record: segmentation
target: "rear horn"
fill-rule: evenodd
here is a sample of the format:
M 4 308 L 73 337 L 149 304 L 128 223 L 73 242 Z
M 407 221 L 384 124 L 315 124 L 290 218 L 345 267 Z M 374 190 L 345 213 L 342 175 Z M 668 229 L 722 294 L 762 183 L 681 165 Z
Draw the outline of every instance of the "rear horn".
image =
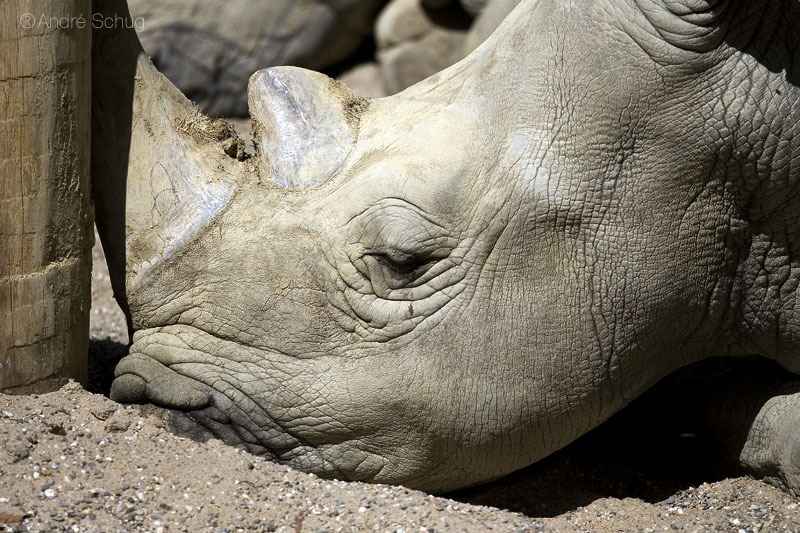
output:
M 356 140 L 361 115 L 368 105 L 368 100 L 357 95 L 345 85 L 319 73 L 295 67 L 276 67 L 258 71 L 250 79 L 248 89 L 250 115 L 253 121 L 254 144 L 258 155 L 257 164 L 260 175 L 287 189 L 315 187 L 328 179 L 344 161 Z

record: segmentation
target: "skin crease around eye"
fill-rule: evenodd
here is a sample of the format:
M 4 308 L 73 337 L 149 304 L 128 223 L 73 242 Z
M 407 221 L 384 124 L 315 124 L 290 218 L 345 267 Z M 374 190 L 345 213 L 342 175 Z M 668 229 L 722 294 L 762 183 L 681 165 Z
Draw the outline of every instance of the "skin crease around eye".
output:
M 353 220 L 358 220 L 355 241 L 361 249 L 354 263 L 363 276 L 369 280 L 378 295 L 387 291 L 422 284 L 427 280 L 421 279 L 437 262 L 449 256 L 455 243 L 451 241 L 445 228 L 431 219 L 417 207 L 392 197 L 370 207 Z

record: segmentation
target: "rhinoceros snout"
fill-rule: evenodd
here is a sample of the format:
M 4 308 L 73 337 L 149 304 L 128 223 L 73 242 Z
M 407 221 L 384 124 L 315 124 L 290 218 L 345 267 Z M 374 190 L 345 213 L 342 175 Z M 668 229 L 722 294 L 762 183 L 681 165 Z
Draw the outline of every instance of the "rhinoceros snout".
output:
M 210 387 L 185 376 L 149 357 L 139 354 L 131 354 L 120 362 L 115 371 L 116 377 L 112 384 L 110 396 L 114 401 L 129 403 L 151 402 L 163 407 L 188 411 L 202 409 L 211 405 Z

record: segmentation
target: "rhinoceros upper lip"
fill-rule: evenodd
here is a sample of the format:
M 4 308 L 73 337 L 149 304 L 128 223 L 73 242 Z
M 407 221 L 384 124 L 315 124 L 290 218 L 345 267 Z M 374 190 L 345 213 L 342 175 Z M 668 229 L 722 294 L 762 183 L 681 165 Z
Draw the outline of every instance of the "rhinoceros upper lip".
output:
M 206 385 L 186 376 L 148 356 L 134 353 L 127 356 L 119 364 L 115 372 L 116 376 L 111 389 L 111 398 L 116 401 L 134 403 L 149 401 L 163 407 L 184 410 L 196 410 L 204 408 L 212 404 L 211 389 Z

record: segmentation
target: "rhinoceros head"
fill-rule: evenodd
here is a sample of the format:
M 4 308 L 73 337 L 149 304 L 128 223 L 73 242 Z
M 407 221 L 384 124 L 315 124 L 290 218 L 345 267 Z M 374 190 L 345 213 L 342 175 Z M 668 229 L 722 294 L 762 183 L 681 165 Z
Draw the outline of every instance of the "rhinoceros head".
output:
M 191 110 L 143 58 L 138 60 L 127 168 L 126 247 L 110 260 L 135 329 L 130 354 L 119 365 L 111 396 L 124 401 L 148 401 L 182 410 L 226 441 L 318 475 L 395 483 L 441 491 L 495 478 L 539 459 L 593 428 L 670 371 L 706 356 L 743 353 L 780 354 L 759 340 L 775 333 L 782 309 L 748 307 L 763 294 L 748 265 L 759 262 L 757 220 L 786 206 L 763 192 L 788 186 L 799 152 L 789 139 L 800 122 L 785 120 L 796 113 L 796 89 L 782 68 L 779 20 L 772 4 L 677 0 L 523 1 L 492 37 L 465 60 L 396 96 L 367 102 L 322 74 L 282 67 L 255 73 L 249 87 L 258 155 L 239 162 L 232 134 Z M 780 3 L 785 15 L 797 23 L 795 4 Z M 119 234 L 107 229 L 106 242 L 121 242 Z

